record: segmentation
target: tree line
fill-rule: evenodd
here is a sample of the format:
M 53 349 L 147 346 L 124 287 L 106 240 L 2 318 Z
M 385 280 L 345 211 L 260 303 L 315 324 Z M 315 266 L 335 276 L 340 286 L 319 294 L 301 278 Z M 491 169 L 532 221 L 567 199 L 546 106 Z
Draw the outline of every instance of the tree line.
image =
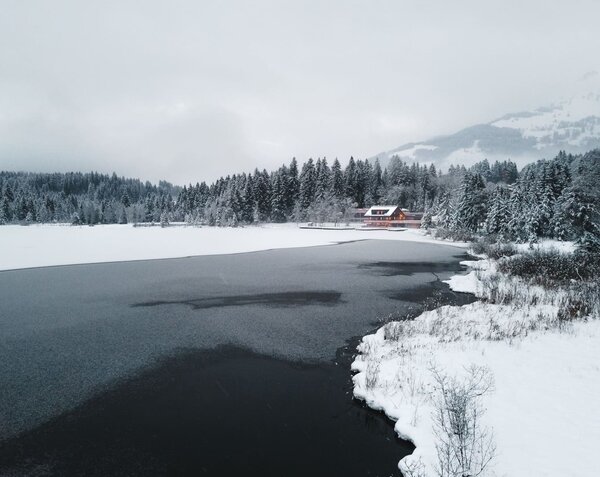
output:
M 94 172 L 88 173 L 34 173 L 1 171 L 0 176 L 0 224 L 13 223 L 28 223 L 69 222 L 75 224 L 119 223 L 160 221 L 161 217 L 173 211 L 175 203 L 174 197 L 179 194 L 180 188 L 162 180 L 158 185 L 134 179 L 119 177 L 115 174 L 107 175 Z
M 523 168 L 513 184 L 493 183 L 487 180 L 478 165 L 465 172 L 459 183 L 438 195 L 424 216 L 424 227 L 437 227 L 440 234 L 455 238 L 469 239 L 473 234 L 497 235 L 500 239 L 531 243 L 541 237 L 563 240 L 578 240 L 583 246 L 600 251 L 600 150 L 594 150 L 582 155 L 573 155 L 561 152 L 554 159 L 538 161 Z
M 157 185 L 134 179 L 96 173 L 57 173 L 53 174 L 0 172 L 0 223 L 67 222 L 78 224 L 183 221 L 190 223 L 226 226 L 266 222 L 305 221 L 325 222 L 348 219 L 356 208 L 379 204 L 396 205 L 414 211 L 424 211 L 423 227 L 437 227 L 439 234 L 459 238 L 478 233 L 493 234 L 510 240 L 529 241 L 542 237 L 569 239 L 598 236 L 600 201 L 600 151 L 596 150 L 583 155 L 573 155 L 562 152 L 555 158 L 531 164 L 519 171 L 512 161 L 482 161 L 468 168 L 463 165 L 452 166 L 444 173 L 432 165 L 406 162 L 394 156 L 385 169 L 376 161 L 350 159 L 344 168 L 336 158 L 330 166 L 326 158 L 309 159 L 300 166 L 295 159 L 273 171 L 260 170 L 223 177 L 210 184 L 203 182 L 180 187 L 162 181 Z
M 183 187 L 177 202 L 177 211 L 186 221 L 218 225 L 234 225 L 260 222 L 311 221 L 321 222 L 342 220 L 349 217 L 353 210 L 382 203 L 398 205 L 411 210 L 422 211 L 429 207 L 440 194 L 453 186 L 468 170 L 463 166 L 453 166 L 444 175 L 433 165 L 410 164 L 394 156 L 386 168 L 382 169 L 379 161 L 359 160 L 351 158 L 344 169 L 336 158 L 330 166 L 326 158 L 308 159 L 300 168 L 296 160 L 269 173 L 265 170 L 239 174 L 222 178 L 210 185 L 203 182 Z M 517 179 L 517 166 L 510 161 L 496 162 L 491 166 L 487 160 L 477 166 L 490 182 L 504 181 L 509 184 Z

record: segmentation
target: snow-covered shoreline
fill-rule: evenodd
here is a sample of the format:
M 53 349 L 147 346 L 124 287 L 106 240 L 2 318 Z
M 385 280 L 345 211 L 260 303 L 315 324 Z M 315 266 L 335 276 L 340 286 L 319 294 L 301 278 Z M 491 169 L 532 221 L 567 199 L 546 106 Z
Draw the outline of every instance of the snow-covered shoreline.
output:
M 597 475 L 596 449 L 600 443 L 600 414 L 597 409 L 600 393 L 600 320 L 575 320 L 563 328 L 556 326 L 556 318 L 561 298 L 559 293 L 551 296 L 543 288 L 530 286 L 522 291 L 530 300 L 523 306 L 480 301 L 464 306 L 446 306 L 422 314 L 412 321 L 388 323 L 374 334 L 364 337 L 359 347 L 360 353 L 352 365 L 354 372 L 354 395 L 371 407 L 384 412 L 395 421 L 395 429 L 399 436 L 413 442 L 416 448 L 414 453 L 400 461 L 399 467 L 407 477 L 436 475 L 437 452 L 433 418 L 436 385 L 434 371 L 461 378 L 469 367 L 475 365 L 489 370 L 495 382 L 494 391 L 481 398 L 486 411 L 482 422 L 493 431 L 498 451 L 489 475 L 505 476 L 558 475 L 588 476 Z M 468 274 L 454 276 L 448 282 L 453 290 L 472 293 L 483 298 L 489 291 L 481 278 L 494 273 L 493 261 L 483 260 L 465 263 L 473 268 Z M 523 286 L 506 276 L 497 289 Z
M 0 226 L 0 270 L 6 270 L 49 266 L 171 258 L 251 252 L 273 249 L 318 246 L 367 239 L 413 241 L 444 244 L 464 247 L 467 245 L 439 241 L 425 235 L 420 230 L 407 230 L 391 233 L 385 230 L 337 230 L 301 229 L 295 224 L 271 224 L 234 228 L 202 227 L 134 227 L 130 225 L 116 225 L 78 226 L 44 224 L 27 226 L 11 225 Z

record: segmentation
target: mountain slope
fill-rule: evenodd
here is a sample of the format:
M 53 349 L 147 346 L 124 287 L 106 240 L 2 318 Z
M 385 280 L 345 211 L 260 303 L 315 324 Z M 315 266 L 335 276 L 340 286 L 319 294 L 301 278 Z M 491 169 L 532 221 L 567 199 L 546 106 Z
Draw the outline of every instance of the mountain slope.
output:
M 392 156 L 397 156 L 405 160 L 415 160 L 421 162 L 433 162 L 442 164 L 459 163 L 467 165 L 485 158 L 492 160 L 509 158 L 521 163 L 539 159 L 552 157 L 560 150 L 575 153 L 584 152 L 600 146 L 600 90 L 580 94 L 549 107 L 540 108 L 532 111 L 508 114 L 496 120 L 466 128 L 451 135 L 436 137 L 424 142 L 406 144 L 398 148 L 376 155 L 384 166 Z

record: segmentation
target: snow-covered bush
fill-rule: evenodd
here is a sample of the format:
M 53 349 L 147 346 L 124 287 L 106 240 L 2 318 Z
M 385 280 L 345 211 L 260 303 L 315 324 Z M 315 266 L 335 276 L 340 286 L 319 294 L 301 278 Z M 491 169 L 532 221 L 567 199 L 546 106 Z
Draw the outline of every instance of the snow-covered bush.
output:
M 582 267 L 578 255 L 565 253 L 553 249 L 547 250 L 539 249 L 535 249 L 525 253 L 519 254 L 502 261 L 498 262 L 498 270 L 506 274 L 524 278 L 532 283 L 542 285 L 550 288 L 554 288 L 558 285 L 563 284 L 571 280 L 583 280 L 591 277 L 595 270 L 586 267 Z
M 482 397 L 493 390 L 493 377 L 490 371 L 484 367 L 473 365 L 466 370 L 466 375 L 463 379 L 448 375 L 438 370 L 433 370 L 435 382 L 435 391 L 433 421 L 436 438 L 437 472 L 440 477 L 459 477 L 484 475 L 495 456 L 496 450 L 492 432 L 481 421 L 485 410 L 481 402 Z

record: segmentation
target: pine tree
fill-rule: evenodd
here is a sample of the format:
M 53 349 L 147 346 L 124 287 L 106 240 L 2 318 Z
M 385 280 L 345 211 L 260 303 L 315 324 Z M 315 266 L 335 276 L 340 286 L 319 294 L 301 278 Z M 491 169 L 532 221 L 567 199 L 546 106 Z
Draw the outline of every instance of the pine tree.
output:
M 8 221 L 8 219 L 6 210 L 6 206 L 7 204 L 4 198 L 0 199 L 0 225 L 5 225 Z
M 16 214 L 16 218 L 19 220 L 25 220 L 26 217 L 29 212 L 28 207 L 27 201 L 26 201 L 25 197 L 21 196 L 17 201 Z
M 381 195 L 381 188 L 383 185 L 382 171 L 379 159 L 376 159 L 369 182 L 368 192 L 367 196 L 367 201 L 368 205 L 375 205 L 379 203 Z
M 285 199 L 286 207 L 286 216 L 290 216 L 292 215 L 295 203 L 298 201 L 299 191 L 300 186 L 299 179 L 297 162 L 295 158 L 293 158 L 287 170 L 286 187 L 286 195 Z
M 0 200 L 0 224 L 5 224 L 9 222 L 10 222 L 11 218 L 10 207 L 9 202 L 6 197 L 7 196 L 3 196 Z
M 316 182 L 316 173 L 313 160 L 309 159 L 303 166 L 300 176 L 300 180 L 299 201 L 301 209 L 307 211 L 313 201 L 315 196 Z
M 268 221 L 270 214 L 271 203 L 269 185 L 269 177 L 266 169 L 261 172 L 257 170 L 255 171 L 254 190 L 254 195 L 257 212 L 258 221 Z
M 126 211 L 127 210 L 123 207 L 121 210 L 121 213 L 119 217 L 119 224 L 127 224 L 128 222 Z
M 404 163 L 396 156 L 393 156 L 390 160 L 388 167 L 388 182 L 385 184 L 389 187 L 400 185 L 404 185 L 407 181 L 407 170 Z
M 344 178 L 340 163 L 338 159 L 336 158 L 333 163 L 331 170 L 332 182 L 332 191 L 333 195 L 337 198 L 342 198 L 345 196 L 344 183 Z
M 145 222 L 153 222 L 154 218 L 154 210 L 155 208 L 153 200 L 149 197 L 148 197 L 145 202 L 145 206 L 144 219 Z
M 6 200 L 9 204 L 13 202 L 14 200 L 14 195 L 10 185 L 7 185 L 5 189 L 4 190 L 3 195 Z
M 486 205 L 485 184 L 483 179 L 480 174 L 474 174 L 467 172 L 464 177 L 462 182 L 456 215 L 456 225 L 458 229 L 473 232 L 478 231 L 485 220 L 486 214 Z
M 254 190 L 253 179 L 251 174 L 249 174 L 246 179 L 244 186 L 244 190 L 242 196 L 242 209 L 241 218 L 243 222 L 248 223 L 252 223 L 254 220 L 254 215 L 255 203 Z
M 508 239 L 510 236 L 509 224 L 511 219 L 510 202 L 510 194 L 507 188 L 500 186 L 494 190 L 489 199 L 488 212 L 484 228 L 487 234 L 496 234 Z
M 355 161 L 353 157 L 351 157 L 347 166 L 344 172 L 344 195 L 349 198 L 354 202 L 356 202 L 357 176 L 356 165 Z
M 429 209 L 426 209 L 423 215 L 421 223 L 421 228 L 425 230 L 427 230 L 431 228 L 433 224 L 432 222 L 432 218 L 431 209 L 427 208 Z
M 331 172 L 328 166 L 326 158 L 322 160 L 318 159 L 315 171 L 315 200 L 322 201 L 329 193 L 331 189 Z
M 507 228 L 509 236 L 514 239 L 520 241 L 526 240 L 529 238 L 527 228 L 529 208 L 526 202 L 526 195 L 521 182 L 517 182 L 512 188 L 509 201 L 509 208 L 511 215 Z
M 163 228 L 169 226 L 169 220 L 167 212 L 162 212 L 160 218 L 160 226 Z
M 354 199 L 358 207 L 364 207 L 367 194 L 368 194 L 372 173 L 372 167 L 368 161 L 364 161 L 358 160 L 356 163 L 355 194 Z
M 435 212 L 437 217 L 436 225 L 441 228 L 449 230 L 453 229 L 454 225 L 453 219 L 454 211 L 452 210 L 451 195 L 447 190 L 441 196 L 438 206 Z
M 271 220 L 275 222 L 285 222 L 286 218 L 286 214 L 285 179 L 285 175 L 278 172 L 273 175 L 273 178 L 271 192 Z

